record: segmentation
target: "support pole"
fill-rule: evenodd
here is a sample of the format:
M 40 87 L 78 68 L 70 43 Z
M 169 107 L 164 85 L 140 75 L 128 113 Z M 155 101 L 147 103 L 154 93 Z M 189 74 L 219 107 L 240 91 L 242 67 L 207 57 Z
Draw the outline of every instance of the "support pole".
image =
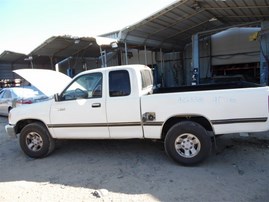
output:
M 139 49 L 137 49 L 138 57 L 138 63 L 141 64 L 140 59 L 140 53 Z
M 54 56 L 49 56 L 50 60 L 51 69 L 54 70 L 53 57 Z
M 147 48 L 145 44 L 144 48 L 145 58 L 145 65 L 147 65 Z
M 196 85 L 200 83 L 199 81 L 200 79 L 200 73 L 199 56 L 199 36 L 198 34 L 194 34 L 192 37 L 192 85 Z
M 164 84 L 164 74 L 163 59 L 163 53 L 161 47 L 160 49 L 160 53 L 161 67 L 161 86 L 164 87 L 165 87 Z
M 101 45 L 100 47 L 100 52 L 102 65 L 101 66 L 103 67 L 107 67 L 106 51 L 107 50 L 102 50 Z
M 128 65 L 128 52 L 127 43 L 125 41 L 125 64 Z
M 268 75 L 269 57 L 269 21 L 265 21 L 261 23 L 261 29 L 259 41 L 260 43 L 260 84 L 265 86 L 268 85 Z

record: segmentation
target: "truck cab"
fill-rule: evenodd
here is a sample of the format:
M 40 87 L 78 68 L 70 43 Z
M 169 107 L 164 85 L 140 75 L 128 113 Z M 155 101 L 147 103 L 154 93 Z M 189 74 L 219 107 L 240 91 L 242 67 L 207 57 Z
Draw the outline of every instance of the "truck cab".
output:
M 140 96 L 152 92 L 153 83 L 151 71 L 147 66 L 122 66 L 117 68 L 108 68 L 98 69 L 88 72 L 84 72 L 73 79 L 73 81 L 59 94 L 55 94 L 55 102 L 51 103 L 50 116 L 50 123 L 48 127 L 53 137 L 56 138 L 105 138 L 123 139 L 130 138 L 143 138 L 143 130 L 141 126 L 141 119 Z

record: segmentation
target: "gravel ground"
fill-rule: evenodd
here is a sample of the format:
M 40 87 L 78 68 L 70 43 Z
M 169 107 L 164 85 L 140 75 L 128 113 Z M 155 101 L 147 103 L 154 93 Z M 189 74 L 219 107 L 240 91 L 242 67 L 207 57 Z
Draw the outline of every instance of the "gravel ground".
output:
M 252 134 L 246 138 L 234 134 L 222 136 L 217 139 L 217 150 L 203 163 L 194 167 L 186 167 L 178 165 L 169 159 L 164 153 L 163 143 L 146 140 L 128 140 L 112 141 L 104 140 L 100 141 L 92 140 L 68 140 L 58 141 L 56 150 L 48 157 L 41 159 L 32 159 L 24 155 L 19 146 L 17 139 L 9 139 L 4 130 L 4 126 L 7 122 L 6 117 L 0 117 L 0 202 L 29 201 L 62 201 L 66 202 L 87 201 L 170 201 L 233 201 L 237 202 L 244 201 L 268 201 L 269 197 L 269 133 Z

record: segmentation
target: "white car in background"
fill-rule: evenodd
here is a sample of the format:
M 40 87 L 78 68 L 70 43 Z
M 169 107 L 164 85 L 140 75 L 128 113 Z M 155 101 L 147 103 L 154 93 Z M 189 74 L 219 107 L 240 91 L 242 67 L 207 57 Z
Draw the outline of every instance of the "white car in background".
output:
M 12 108 L 17 107 L 24 104 L 30 104 L 42 101 L 48 99 L 48 97 L 39 90 L 33 86 L 25 86 L 21 87 L 18 87 L 4 88 L 0 90 L 0 115 L 7 116 L 9 112 Z

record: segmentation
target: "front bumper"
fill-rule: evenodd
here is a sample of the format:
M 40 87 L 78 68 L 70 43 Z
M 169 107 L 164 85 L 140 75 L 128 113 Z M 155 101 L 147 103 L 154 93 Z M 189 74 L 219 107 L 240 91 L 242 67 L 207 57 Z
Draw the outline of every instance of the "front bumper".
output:
M 6 125 L 5 128 L 6 132 L 10 137 L 15 138 L 17 137 L 15 130 L 15 126 L 10 125 Z

